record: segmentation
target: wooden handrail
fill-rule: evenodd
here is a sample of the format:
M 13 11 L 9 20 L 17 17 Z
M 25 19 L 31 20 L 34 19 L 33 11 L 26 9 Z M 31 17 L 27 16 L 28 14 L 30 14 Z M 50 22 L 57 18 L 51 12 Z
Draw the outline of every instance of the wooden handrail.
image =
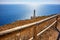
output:
M 42 30 L 42 31 L 37 34 L 38 37 L 40 35 L 47 30 L 54 25 L 57 21 L 54 21 L 51 25 L 47 26 L 48 27 Z M 28 40 L 32 40 L 34 38 L 32 37 Z
M 4 31 L 0 31 L 0 35 L 3 35 L 14 31 L 23 29 L 31 26 L 34 25 L 41 23 L 48 20 L 58 16 L 59 15 L 56 15 L 49 17 L 45 19 L 35 22 L 31 23 L 21 26 L 20 26 L 10 29 Z

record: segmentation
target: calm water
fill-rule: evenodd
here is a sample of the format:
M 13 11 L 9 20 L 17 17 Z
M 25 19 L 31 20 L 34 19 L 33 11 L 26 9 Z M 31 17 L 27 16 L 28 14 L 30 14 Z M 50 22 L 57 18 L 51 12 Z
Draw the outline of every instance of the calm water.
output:
M 0 26 L 3 25 L 11 23 L 17 20 L 22 20 L 31 18 L 29 17 L 32 16 L 33 12 L 33 10 L 27 5 L 17 4 L 19 5 L 15 4 L 8 4 L 10 5 L 6 4 L 0 4 Z M 49 15 L 52 14 L 56 13 L 60 13 L 60 5 L 55 5 L 51 4 L 53 5 L 50 4 L 48 5 L 42 5 L 38 6 L 38 9 L 37 7 L 36 12 L 37 16 Z

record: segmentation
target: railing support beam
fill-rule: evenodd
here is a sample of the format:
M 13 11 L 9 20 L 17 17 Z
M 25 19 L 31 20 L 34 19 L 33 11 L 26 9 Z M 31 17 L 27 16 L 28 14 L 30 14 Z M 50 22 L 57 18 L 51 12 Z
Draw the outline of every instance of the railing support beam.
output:
M 33 40 L 37 40 L 37 32 L 36 27 L 39 25 L 36 24 L 33 29 L 33 33 L 34 31 L 33 36 Z

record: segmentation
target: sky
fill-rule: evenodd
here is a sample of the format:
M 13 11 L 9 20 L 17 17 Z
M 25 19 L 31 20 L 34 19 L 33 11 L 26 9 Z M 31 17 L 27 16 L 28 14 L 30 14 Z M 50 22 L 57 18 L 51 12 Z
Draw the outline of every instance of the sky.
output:
M 51 2 L 59 2 L 60 0 L 0 0 L 0 2 L 48 2 L 46 1 Z
M 0 0 L 0 4 L 28 4 L 28 7 L 29 5 L 32 9 L 36 9 L 39 5 L 44 4 L 60 4 L 60 0 Z
M 32 2 L 33 4 L 34 2 L 39 3 L 45 3 L 43 4 L 47 3 L 58 4 L 60 4 L 60 0 L 0 0 L 0 4 L 3 3 L 7 2 L 5 3 L 9 2 L 7 3 L 11 2 L 9 3 L 13 2 L 11 3 L 15 2 L 13 3 L 17 2 L 22 3 L 20 2 L 25 3 L 27 2 L 30 3 Z
M 0 0 L 0 4 L 28 4 L 28 6 L 29 6 L 33 9 L 37 9 L 38 6 L 42 4 L 60 4 L 60 0 Z

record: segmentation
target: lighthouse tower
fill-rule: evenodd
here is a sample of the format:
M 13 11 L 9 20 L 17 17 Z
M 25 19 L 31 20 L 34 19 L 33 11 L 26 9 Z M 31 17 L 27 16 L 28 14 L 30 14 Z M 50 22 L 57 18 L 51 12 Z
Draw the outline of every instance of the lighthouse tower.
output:
M 35 13 L 35 9 L 34 12 L 33 17 L 35 18 L 36 17 Z
M 31 15 L 31 19 L 32 19 L 36 18 L 35 9 L 34 9 L 33 13 L 34 12 L 32 17 Z

